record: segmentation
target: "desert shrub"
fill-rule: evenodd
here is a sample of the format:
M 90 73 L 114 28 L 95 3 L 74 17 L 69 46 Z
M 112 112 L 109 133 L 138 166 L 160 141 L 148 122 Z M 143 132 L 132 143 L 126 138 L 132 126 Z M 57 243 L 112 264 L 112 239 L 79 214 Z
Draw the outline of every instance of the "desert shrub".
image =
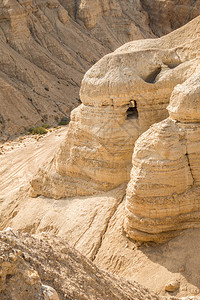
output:
M 27 134 L 40 135 L 45 134 L 49 131 L 46 130 L 46 128 L 39 126 L 38 127 L 30 128 L 27 133 Z
M 49 129 L 50 127 L 51 126 L 47 124 L 43 124 L 42 127 L 46 129 Z
M 63 117 L 58 124 L 59 125 L 66 125 L 70 122 L 70 118 L 66 117 Z

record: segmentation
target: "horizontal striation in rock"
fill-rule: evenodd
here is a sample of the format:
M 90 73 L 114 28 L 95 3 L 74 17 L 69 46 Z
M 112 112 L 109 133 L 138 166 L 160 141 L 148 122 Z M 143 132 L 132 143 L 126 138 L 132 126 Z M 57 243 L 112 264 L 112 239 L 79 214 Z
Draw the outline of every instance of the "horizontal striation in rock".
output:
M 126 120 L 126 111 L 127 107 L 107 107 L 97 108 L 90 106 L 86 106 L 82 104 L 72 112 L 68 131 L 64 142 L 55 156 L 52 163 L 42 170 L 31 183 L 34 190 L 33 194 L 41 194 L 51 196 L 57 198 L 79 195 L 88 195 L 93 194 L 99 191 L 103 191 L 110 190 L 123 183 L 129 180 L 131 165 L 131 159 L 133 146 L 135 141 L 138 136 L 138 129 L 135 125 L 137 121 L 135 118 L 130 121 Z
M 92 29 L 86 27 L 86 21 L 80 16 L 84 1 L 66 0 L 48 0 L 43 1 L 37 0 L 20 1 L 14 0 L 0 2 L 0 78 L 10 86 L 1 93 L 0 102 L 0 113 L 4 121 L 4 126 L 0 126 L 0 139 L 5 139 L 12 135 L 21 133 L 33 126 L 45 124 L 54 125 L 58 123 L 62 117 L 69 116 L 71 110 L 79 105 L 79 97 L 78 93 L 83 75 L 90 67 L 104 55 L 114 50 L 124 43 L 134 39 L 150 37 L 154 36 L 148 26 L 148 16 L 142 9 L 139 1 L 128 1 L 125 5 L 132 11 L 132 15 L 128 16 L 121 10 L 121 16 L 114 16 L 115 6 L 120 7 L 120 0 L 116 0 L 116 6 L 112 0 L 99 2 L 100 13 Z M 85 17 L 90 16 L 90 6 L 86 5 L 84 12 Z M 107 3 L 109 7 L 103 7 L 103 2 Z M 16 101 L 13 95 L 17 94 Z M 17 106 L 17 111 L 13 108 Z
M 199 61 L 196 49 L 199 44 L 195 34 L 191 34 L 190 30 L 195 26 L 199 26 L 200 21 L 199 17 L 184 28 L 178 30 L 163 38 L 152 40 L 136 41 L 126 44 L 114 52 L 104 57 L 89 70 L 85 75 L 82 82 L 80 93 L 82 104 L 71 113 L 71 122 L 64 142 L 51 162 L 41 169 L 32 182 L 32 196 L 41 195 L 58 198 L 81 195 L 89 195 L 103 191 L 108 191 L 130 180 L 131 158 L 135 141 L 139 136 L 154 123 L 161 121 L 168 116 L 167 107 L 172 90 L 178 83 L 182 83 L 196 71 Z M 193 182 L 187 162 L 186 156 L 182 157 L 186 152 L 186 146 L 183 142 L 182 132 L 175 134 L 171 132 L 172 121 L 163 122 L 163 129 L 158 129 L 158 134 L 167 138 L 167 142 L 161 144 L 159 138 L 155 141 L 160 157 L 166 157 L 166 166 L 158 166 L 152 161 L 144 162 L 140 172 L 146 173 L 153 163 L 157 168 L 156 175 L 145 175 L 146 180 L 145 184 L 138 174 L 139 190 L 151 190 L 159 196 L 163 193 L 168 194 L 167 189 L 176 191 L 178 182 L 178 192 L 182 193 L 185 187 L 191 186 Z M 168 169 L 174 179 L 165 184 L 165 175 L 164 168 Z M 188 42 L 195 45 L 192 52 L 187 48 Z M 185 32 L 188 28 L 187 46 Z M 167 44 L 171 45 L 169 49 L 165 48 Z M 148 140 L 151 145 L 151 136 Z M 175 141 L 177 146 L 172 147 Z M 168 126 L 169 130 L 165 131 Z
M 126 197 L 126 215 L 124 225 L 125 230 L 131 238 L 146 241 L 152 241 L 161 242 L 177 234 L 180 230 L 188 228 L 199 227 L 200 207 L 200 169 L 199 165 L 200 159 L 200 118 L 197 117 L 199 112 L 200 98 L 200 92 L 199 88 L 200 78 L 199 70 L 182 84 L 177 86 L 173 91 L 170 104 L 168 107 L 171 118 L 165 120 L 154 125 L 139 138 L 136 143 L 133 155 L 133 167 L 131 173 L 131 179 L 128 185 Z

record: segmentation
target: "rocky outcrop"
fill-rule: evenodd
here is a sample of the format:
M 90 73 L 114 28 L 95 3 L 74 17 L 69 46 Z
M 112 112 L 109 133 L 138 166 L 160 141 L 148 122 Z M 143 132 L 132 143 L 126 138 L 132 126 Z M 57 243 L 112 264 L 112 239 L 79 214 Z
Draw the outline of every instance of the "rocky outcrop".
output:
M 16 235 L 10 231 L 3 234 L 1 232 L 0 234 L 0 295 L 1 299 L 4 300 L 10 299 L 23 300 L 28 299 L 33 300 L 37 299 L 52 300 L 60 300 L 55 290 L 51 287 L 42 285 L 41 280 L 38 274 L 28 262 L 24 258 L 24 254 L 21 250 L 17 249 L 16 244 L 13 239 L 11 235 Z
M 136 143 L 133 156 L 133 166 L 131 174 L 131 179 L 128 185 L 126 197 L 126 207 L 125 230 L 131 238 L 146 241 L 152 241 L 161 242 L 175 235 L 183 229 L 199 227 L 200 205 L 200 168 L 199 166 L 200 156 L 200 74 L 199 68 L 196 73 L 187 80 L 181 85 L 177 85 L 172 94 L 170 103 L 168 107 L 170 117 L 160 123 L 154 125 L 140 137 Z
M 126 300 L 134 299 L 138 300 L 147 299 L 159 299 L 155 294 L 150 292 L 135 282 L 130 282 L 100 270 L 82 255 L 68 245 L 65 241 L 60 238 L 46 234 L 35 236 L 30 236 L 26 234 L 0 232 L 0 240 L 1 244 L 0 253 L 0 275 L 0 296 L 2 300 L 13 299 L 20 300 L 24 300 L 28 299 L 32 300 L 39 299 L 49 300 L 80 299 L 102 299 L 117 300 L 122 299 Z M 41 281 L 50 283 L 54 288 L 41 284 Z
M 184 24 L 199 13 L 197 0 L 193 6 L 188 0 L 181 10 L 177 4 L 171 23 L 176 24 L 175 26 L 168 26 L 169 14 L 165 6 L 173 1 L 162 2 L 157 5 L 155 1 L 148 1 L 148 5 L 138 0 L 129 0 L 125 1 L 119 0 L 47 0 L 43 1 L 35 0 L 9 0 L 0 2 L 0 64 L 1 68 L 0 81 L 1 88 L 0 95 L 0 139 L 5 139 L 15 134 L 21 133 L 31 127 L 47 123 L 51 125 L 57 125 L 61 118 L 69 115 L 71 110 L 79 105 L 79 98 L 78 93 L 84 73 L 97 61 L 106 54 L 116 49 L 126 42 L 138 39 L 155 37 L 150 27 L 160 36 Z M 192 13 L 188 18 L 188 8 Z M 178 22 L 180 18 L 186 20 Z M 163 27 L 163 20 L 166 21 Z
M 1 68 L 0 79 L 1 90 L 0 95 L 0 139 L 5 138 L 24 131 L 30 127 L 47 123 L 53 125 L 57 124 L 62 117 L 69 116 L 71 110 L 80 104 L 78 93 L 83 74 L 97 61 L 104 55 L 130 40 L 153 36 L 147 22 L 148 18 L 146 13 L 141 10 L 141 5 L 135 6 L 136 1 L 127 1 L 126 7 L 134 11 L 133 17 L 121 11 L 121 17 L 114 15 L 115 6 L 119 7 L 121 1 L 116 0 L 116 5 L 110 5 L 111 1 L 107 1 L 104 7 L 104 13 L 102 12 L 103 6 L 99 4 L 101 10 L 95 27 L 91 28 L 90 22 L 91 10 L 86 1 L 47 0 L 43 1 L 35 0 L 9 0 L 0 2 L 0 64 Z
M 89 0 L 82 0 L 79 6 L 78 15 L 81 20 L 83 20 L 86 27 L 91 29 L 91 28 L 95 27 L 101 16 L 105 14 L 105 15 L 109 15 L 119 17 L 122 15 L 122 10 L 120 5 L 119 2 L 115 1 L 115 0 L 109 3 L 108 1 L 101 1 L 97 0 L 93 1 Z
M 189 0 L 141 0 L 144 9 L 148 12 L 149 18 L 150 27 L 155 35 L 160 36 L 167 34 L 172 31 L 184 25 L 191 20 L 196 17 L 200 14 L 200 1 L 198 0 L 193 1 Z
M 152 34 L 149 28 L 149 19 L 147 13 L 142 8 L 140 1 L 124 1 L 114 0 L 110 1 L 106 0 L 80 0 L 77 13 L 77 18 L 83 21 L 85 26 L 90 30 L 96 27 L 103 26 L 99 25 L 105 22 L 109 25 L 111 25 L 111 29 L 115 31 L 118 37 L 126 42 L 127 38 L 131 40 L 137 38 L 137 39 L 142 37 L 144 32 L 142 28 L 145 28 L 147 34 Z
M 1 277 L 0 282 L 0 296 L 2 300 L 13 299 L 42 299 L 42 287 L 40 279 L 38 274 L 31 268 L 27 266 L 27 265 L 20 256 L 21 252 L 11 248 L 7 243 L 1 242 L 1 248 L 0 255 L 1 259 L 0 270 Z
M 64 141 L 59 150 L 55 155 L 53 160 L 40 169 L 39 172 L 31 182 L 32 189 L 31 196 L 37 196 L 41 194 L 47 197 L 60 198 L 81 195 L 91 195 L 101 191 L 107 191 L 112 189 L 128 180 L 130 171 L 130 164 L 133 144 L 138 136 L 137 121 L 136 117 L 130 121 L 126 119 L 126 106 L 122 107 L 108 106 L 96 108 L 95 107 L 82 104 L 72 112 L 68 131 Z
M 128 181 L 130 177 L 131 159 L 134 143 L 140 134 L 149 128 L 149 126 L 166 118 L 168 114 L 166 109 L 173 89 L 177 84 L 183 82 L 194 73 L 198 65 L 200 18 L 197 18 L 186 26 L 162 38 L 153 40 L 142 40 L 128 43 L 103 58 L 90 69 L 85 75 L 82 82 L 80 93 L 82 104 L 72 112 L 68 131 L 65 141 L 51 162 L 46 164 L 31 182 L 32 190 L 32 196 L 42 195 L 57 198 L 81 195 L 90 195 L 102 191 L 110 190 Z

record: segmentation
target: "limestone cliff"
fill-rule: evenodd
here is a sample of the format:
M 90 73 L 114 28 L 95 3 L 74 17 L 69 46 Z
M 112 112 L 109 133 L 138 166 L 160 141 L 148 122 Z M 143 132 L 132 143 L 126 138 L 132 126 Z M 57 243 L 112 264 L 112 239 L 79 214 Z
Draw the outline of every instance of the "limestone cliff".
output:
M 92 65 L 104 55 L 130 40 L 154 36 L 149 28 L 147 15 L 136 1 L 128 1 L 120 7 L 120 0 L 100 2 L 92 6 L 88 1 L 48 0 L 43 1 L 35 0 L 6 0 L 0 2 L 0 83 L 1 87 L 0 96 L 0 139 L 22 132 L 32 126 L 39 125 L 44 123 L 55 124 L 64 116 L 69 116 L 71 110 L 79 104 L 78 92 L 83 75 Z M 132 13 L 127 15 L 128 8 Z M 95 10 L 91 15 L 91 8 Z
M 153 30 L 156 35 L 160 36 L 184 24 L 199 14 L 199 1 L 182 1 L 179 6 L 179 1 L 119 0 L 46 0 L 42 1 L 36 0 L 3 0 L 0 4 L 0 64 L 1 68 L 0 79 L 1 88 L 0 95 L 0 139 L 5 139 L 14 134 L 18 134 L 33 126 L 44 124 L 56 125 L 63 116 L 69 116 L 71 110 L 79 104 L 78 92 L 83 75 L 92 65 L 102 57 L 128 41 L 154 37 Z
M 131 179 L 128 185 L 126 197 L 126 207 L 125 230 L 131 238 L 146 241 L 155 241 L 161 242 L 170 237 L 176 235 L 180 230 L 188 228 L 199 227 L 200 205 L 200 168 L 199 166 L 200 156 L 200 74 L 199 68 L 196 73 L 187 80 L 181 85 L 177 85 L 172 94 L 170 104 L 168 107 L 170 117 L 160 123 L 154 125 L 140 137 L 136 143 L 133 155 L 133 167 L 131 173 Z
M 72 112 L 68 132 L 64 142 L 52 161 L 42 168 L 31 183 L 33 196 L 41 195 L 58 198 L 81 195 L 90 195 L 102 191 L 110 190 L 129 180 L 131 164 L 131 159 L 134 143 L 141 133 L 148 129 L 150 125 L 165 119 L 168 115 L 167 108 L 172 90 L 179 83 L 183 82 L 194 73 L 199 63 L 198 57 L 199 49 L 200 18 L 198 17 L 185 26 L 160 39 L 142 40 L 128 43 L 103 58 L 90 69 L 85 75 L 82 82 L 80 93 L 82 104 Z

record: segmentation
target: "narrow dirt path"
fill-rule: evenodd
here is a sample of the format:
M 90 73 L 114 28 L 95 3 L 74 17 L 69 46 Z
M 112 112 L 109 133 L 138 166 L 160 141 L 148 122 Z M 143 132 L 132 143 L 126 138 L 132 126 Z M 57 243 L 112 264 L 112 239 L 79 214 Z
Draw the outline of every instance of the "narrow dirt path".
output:
M 0 156 L 0 198 L 4 197 L 10 192 L 18 189 L 29 181 L 39 168 L 48 158 L 52 157 L 54 153 L 58 148 L 66 135 L 67 129 L 65 126 L 50 133 L 46 136 L 39 138 L 28 137 L 21 140 L 10 142 L 9 145 L 4 145 L 2 153 Z

